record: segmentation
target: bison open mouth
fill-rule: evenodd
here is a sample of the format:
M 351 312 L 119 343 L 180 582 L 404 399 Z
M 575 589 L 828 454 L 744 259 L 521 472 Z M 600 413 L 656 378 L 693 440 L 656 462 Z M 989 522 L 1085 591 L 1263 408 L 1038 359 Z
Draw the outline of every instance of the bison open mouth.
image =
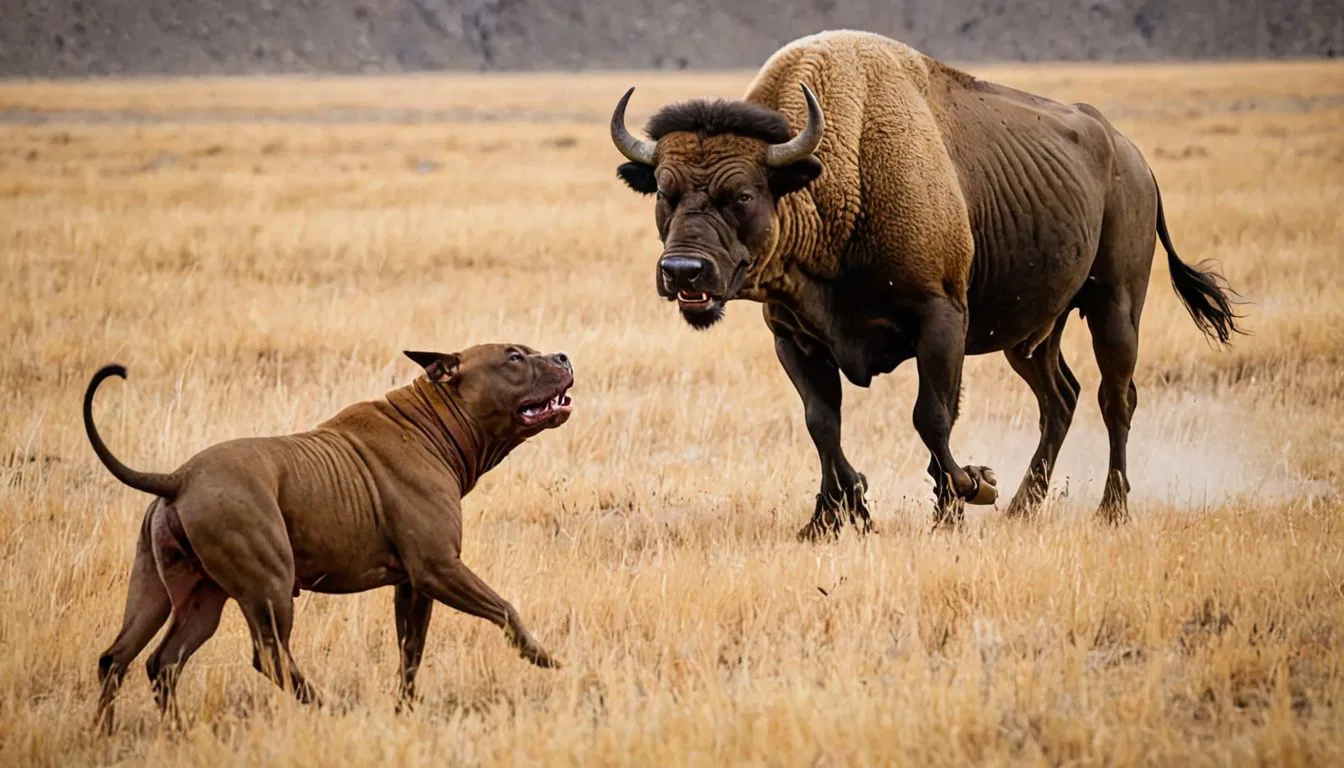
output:
M 684 320 L 694 328 L 698 330 L 705 330 L 717 323 L 724 315 L 724 302 L 708 294 L 700 293 L 690 293 L 689 297 L 693 300 L 687 300 L 687 293 L 683 292 L 677 294 L 677 301 L 680 312 Z
M 677 301 L 683 308 L 700 309 L 707 308 L 713 298 L 706 292 L 679 291 L 677 295 Z
M 547 399 L 526 404 L 519 408 L 518 413 L 521 422 L 527 426 L 533 426 L 549 421 L 562 414 L 568 414 L 571 410 L 572 400 L 567 393 L 568 387 Z

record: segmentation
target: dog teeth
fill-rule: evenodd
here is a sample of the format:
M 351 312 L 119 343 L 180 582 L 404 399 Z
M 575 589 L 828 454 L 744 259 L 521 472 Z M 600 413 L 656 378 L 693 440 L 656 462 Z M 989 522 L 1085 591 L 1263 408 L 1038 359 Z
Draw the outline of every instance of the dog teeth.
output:
M 523 416 L 530 418 L 552 411 L 559 408 L 569 406 L 572 402 L 570 397 L 564 393 L 560 393 L 544 403 L 539 404 L 522 408 L 520 412 Z

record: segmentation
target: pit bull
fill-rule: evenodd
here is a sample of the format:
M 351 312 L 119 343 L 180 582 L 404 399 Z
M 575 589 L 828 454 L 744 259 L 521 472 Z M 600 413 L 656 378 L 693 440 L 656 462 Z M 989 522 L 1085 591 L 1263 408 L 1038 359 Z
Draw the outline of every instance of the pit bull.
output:
M 158 706 L 166 714 L 173 703 L 178 675 L 187 661 L 216 631 L 225 601 L 235 599 L 247 621 L 253 642 L 253 667 L 304 702 L 321 702 L 316 690 L 300 671 L 289 651 L 294 599 L 301 590 L 343 594 L 394 586 L 395 619 L 400 655 L 400 707 L 412 699 L 434 600 L 497 624 L 522 657 L 542 668 L 560 665 L 529 633 L 516 610 L 461 561 L 461 500 L 483 475 L 526 439 L 566 423 L 571 413 L 572 364 L 564 354 L 544 355 L 521 344 L 483 344 L 452 354 L 404 351 L 424 373 L 379 399 L 352 404 L 310 431 L 290 435 L 229 440 L 204 449 L 168 475 L 137 471 L 121 463 L 102 442 L 92 419 L 92 400 L 100 383 L 111 376 L 126 378 L 125 367 L 109 364 L 92 376 L 83 401 L 83 418 L 92 449 L 113 476 L 130 487 L 156 496 L 141 523 L 121 631 L 99 660 L 100 697 L 96 720 L 113 731 L 113 702 L 127 668 L 166 621 L 170 627 L 146 663 Z

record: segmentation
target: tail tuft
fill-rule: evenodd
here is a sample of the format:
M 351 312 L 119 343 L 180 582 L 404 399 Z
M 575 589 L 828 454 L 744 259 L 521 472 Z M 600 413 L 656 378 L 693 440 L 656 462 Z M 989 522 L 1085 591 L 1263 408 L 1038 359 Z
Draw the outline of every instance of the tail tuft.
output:
M 1165 219 L 1160 190 L 1157 191 L 1157 233 L 1167 255 L 1172 284 L 1195 323 L 1205 335 L 1225 345 L 1230 344 L 1233 334 L 1249 335 L 1237 322 L 1245 316 L 1236 313 L 1234 305 L 1241 304 L 1240 295 L 1231 289 L 1224 278 L 1215 270 L 1210 262 L 1202 262 L 1194 268 L 1181 261 L 1172 243 Z

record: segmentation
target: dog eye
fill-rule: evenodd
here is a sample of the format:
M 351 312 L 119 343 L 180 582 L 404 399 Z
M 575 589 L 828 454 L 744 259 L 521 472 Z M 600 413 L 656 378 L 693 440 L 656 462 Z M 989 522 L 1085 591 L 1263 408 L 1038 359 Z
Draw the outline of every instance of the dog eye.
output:
M 514 363 L 523 361 L 523 355 L 520 353 L 515 351 L 510 354 L 508 358 L 508 362 Z
M 748 204 L 754 200 L 754 196 L 752 192 L 748 191 L 744 191 L 739 193 L 735 201 L 742 206 Z

